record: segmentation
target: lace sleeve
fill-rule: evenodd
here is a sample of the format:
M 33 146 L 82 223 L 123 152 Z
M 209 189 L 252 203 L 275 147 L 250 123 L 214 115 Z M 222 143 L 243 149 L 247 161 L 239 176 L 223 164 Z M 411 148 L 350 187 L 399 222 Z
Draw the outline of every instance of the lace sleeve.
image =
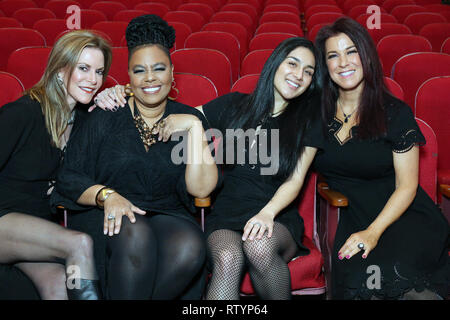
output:
M 404 153 L 410 150 L 415 146 L 425 145 L 426 141 L 415 119 L 411 109 L 406 105 L 402 104 L 402 105 L 395 106 L 393 111 L 389 117 L 388 122 L 388 139 L 391 143 L 392 151 L 398 153 Z

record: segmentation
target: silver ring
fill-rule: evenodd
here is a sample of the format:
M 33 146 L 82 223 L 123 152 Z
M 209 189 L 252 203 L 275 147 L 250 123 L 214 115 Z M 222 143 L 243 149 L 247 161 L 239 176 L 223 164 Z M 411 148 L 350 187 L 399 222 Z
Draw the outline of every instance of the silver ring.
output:
M 107 216 L 107 219 L 108 221 L 115 220 L 115 216 L 114 216 L 111 214 Z
M 361 250 L 364 250 L 364 243 L 360 243 L 356 246 Z

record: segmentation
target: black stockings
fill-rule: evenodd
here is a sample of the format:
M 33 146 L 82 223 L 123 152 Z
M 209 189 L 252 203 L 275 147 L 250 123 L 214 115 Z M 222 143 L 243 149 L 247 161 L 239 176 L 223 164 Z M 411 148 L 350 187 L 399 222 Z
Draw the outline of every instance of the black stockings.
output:
M 249 271 L 253 286 L 260 299 L 286 300 L 291 298 L 290 285 L 290 274 L 287 264 L 295 255 L 297 251 L 297 246 L 290 233 L 282 224 L 275 222 L 273 233 L 270 239 L 266 235 L 260 240 L 251 240 L 242 241 L 242 232 L 223 229 L 214 231 L 208 238 L 208 252 L 213 266 L 213 270 L 206 296 L 207 300 L 224 299 L 239 300 L 239 290 L 245 265 L 248 264 Z
M 120 233 L 109 238 L 107 245 L 107 262 L 108 270 L 107 275 L 108 299 L 174 299 L 180 297 L 193 282 L 197 280 L 203 271 L 206 251 L 202 231 L 194 224 L 182 218 L 178 218 L 165 215 L 157 215 L 152 217 L 136 215 L 136 224 L 129 223 L 128 218 L 124 217 Z M 194 285 L 198 292 L 190 293 L 190 298 L 200 298 L 202 293 L 201 278 L 200 285 Z

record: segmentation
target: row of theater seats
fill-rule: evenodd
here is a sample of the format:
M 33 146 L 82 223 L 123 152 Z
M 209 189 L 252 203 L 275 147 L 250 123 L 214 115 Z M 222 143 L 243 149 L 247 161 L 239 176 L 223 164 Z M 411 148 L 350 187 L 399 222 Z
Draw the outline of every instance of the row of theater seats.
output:
M 255 86 L 264 62 L 278 43 L 290 36 L 304 36 L 314 40 L 314 24 L 330 23 L 340 16 L 358 14 L 355 9 L 362 10 L 357 19 L 374 1 L 308 0 L 205 0 L 144 2 L 139 0 L 115 1 L 127 7 L 114 13 L 109 12 L 107 8 L 115 7 L 110 3 L 99 13 L 107 18 L 88 20 L 88 14 L 97 12 L 91 7 L 102 2 L 79 0 L 82 10 L 82 23 L 93 23 L 87 27 L 92 28 L 97 23 L 106 22 L 104 29 L 97 29 L 120 45 L 113 48 L 113 65 L 104 87 L 127 82 L 127 51 L 123 37 L 124 25 L 134 16 L 144 14 L 139 10 L 149 5 L 154 11 L 141 10 L 147 13 L 156 13 L 163 17 L 177 29 L 177 43 L 171 54 L 175 69 L 175 80 L 179 93 L 171 91 L 170 96 L 187 105 L 199 105 L 230 91 L 251 92 Z M 374 2 L 386 11 L 381 17 L 383 27 L 378 30 L 369 30 L 376 43 L 385 71 L 386 85 L 398 97 L 406 101 L 414 110 L 419 124 L 427 139 L 427 145 L 421 148 L 420 183 L 437 203 L 440 199 L 440 194 L 436 192 L 436 171 L 439 163 L 439 183 L 450 183 L 450 164 L 448 124 L 449 112 L 450 55 L 438 52 L 430 38 L 412 31 L 403 33 L 390 28 L 391 24 L 405 24 L 383 20 L 398 6 L 389 7 L 397 0 L 380 1 Z M 26 33 L 13 36 L 13 29 L 0 28 L 0 68 L 0 83 L 3 89 L 0 93 L 0 106 L 17 98 L 23 90 L 32 86 L 42 75 L 51 46 L 42 35 L 38 36 L 40 43 L 26 42 Z M 317 177 L 313 174 L 306 184 L 300 197 L 299 211 L 305 222 L 305 236 L 304 243 L 311 251 L 311 255 L 289 262 L 293 294 L 320 294 L 326 291 L 323 267 L 329 259 L 326 231 L 318 230 L 331 221 L 326 221 L 316 227 L 316 199 Z M 66 29 L 66 12 L 50 9 L 56 17 L 41 21 L 58 21 L 64 28 L 59 29 L 52 23 L 53 40 Z M 257 47 L 251 40 L 268 33 L 267 47 Z M 242 293 L 249 294 L 254 293 L 247 274 L 242 287 Z M 108 36 L 108 31 L 112 30 L 113 22 L 122 22 L 122 31 Z M 5 53 L 4 37 L 11 43 L 17 40 L 19 46 Z M 39 8 L 50 8 L 53 1 L 38 0 L 35 5 Z M 189 17 L 197 17 L 202 16 L 204 24 L 189 24 Z M 14 18 L 14 13 L 7 12 L 2 4 L 11 0 L 2 0 L 0 8 L 9 18 Z M 426 38 L 425 45 L 420 48 L 413 45 L 419 39 Z M 232 52 L 233 43 L 238 43 L 239 51 Z M 416 0 L 414 5 L 427 5 L 434 0 L 423 3 Z M 275 21 L 261 20 L 272 15 Z M 341 12 L 326 11 L 332 8 L 339 8 Z M 39 21 L 35 21 L 32 27 L 39 26 Z M 366 16 L 359 21 L 364 25 Z M 33 48 L 20 48 L 24 46 L 37 46 Z M 29 0 L 13 0 L 17 3 Z M 191 12 L 181 15 L 176 12 Z M 163 8 L 158 13 L 156 7 Z

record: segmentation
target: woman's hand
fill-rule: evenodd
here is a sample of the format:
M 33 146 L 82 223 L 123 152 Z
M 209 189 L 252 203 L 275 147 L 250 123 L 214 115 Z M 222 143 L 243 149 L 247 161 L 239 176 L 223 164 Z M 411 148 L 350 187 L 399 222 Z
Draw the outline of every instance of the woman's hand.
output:
M 104 110 L 116 111 L 120 107 L 124 107 L 126 103 L 126 98 L 125 87 L 121 85 L 117 85 L 114 87 L 106 89 L 97 94 L 97 95 L 94 99 L 94 104 L 88 109 L 89 113 L 97 107 L 99 107 Z
M 258 239 L 259 241 L 263 236 L 267 229 L 267 236 L 269 239 L 272 235 L 274 223 L 274 215 L 267 211 L 262 210 L 257 214 L 248 220 L 244 228 L 243 233 L 242 240 L 246 242 L 247 238 L 250 240 Z
M 136 219 L 134 213 L 142 215 L 146 215 L 146 212 L 136 207 L 129 201 L 116 192 L 110 195 L 104 202 L 104 235 L 109 234 L 109 236 L 113 236 L 113 234 L 118 234 L 120 231 L 123 216 L 126 216 L 130 219 L 131 223 L 135 223 Z M 115 217 L 112 219 L 108 219 L 108 217 Z
M 341 260 L 345 258 L 349 259 L 359 252 L 365 250 L 361 258 L 367 258 L 368 254 L 375 248 L 378 242 L 380 235 L 377 233 L 369 229 L 367 229 L 362 231 L 352 234 L 338 252 L 338 258 Z M 364 246 L 362 250 L 357 246 L 362 243 Z
M 189 114 L 172 114 L 160 121 L 160 125 L 158 126 L 157 131 L 159 133 L 158 140 L 159 141 L 167 142 L 172 134 L 176 132 L 188 131 L 193 127 L 198 125 L 202 128 L 202 123 L 196 116 Z

